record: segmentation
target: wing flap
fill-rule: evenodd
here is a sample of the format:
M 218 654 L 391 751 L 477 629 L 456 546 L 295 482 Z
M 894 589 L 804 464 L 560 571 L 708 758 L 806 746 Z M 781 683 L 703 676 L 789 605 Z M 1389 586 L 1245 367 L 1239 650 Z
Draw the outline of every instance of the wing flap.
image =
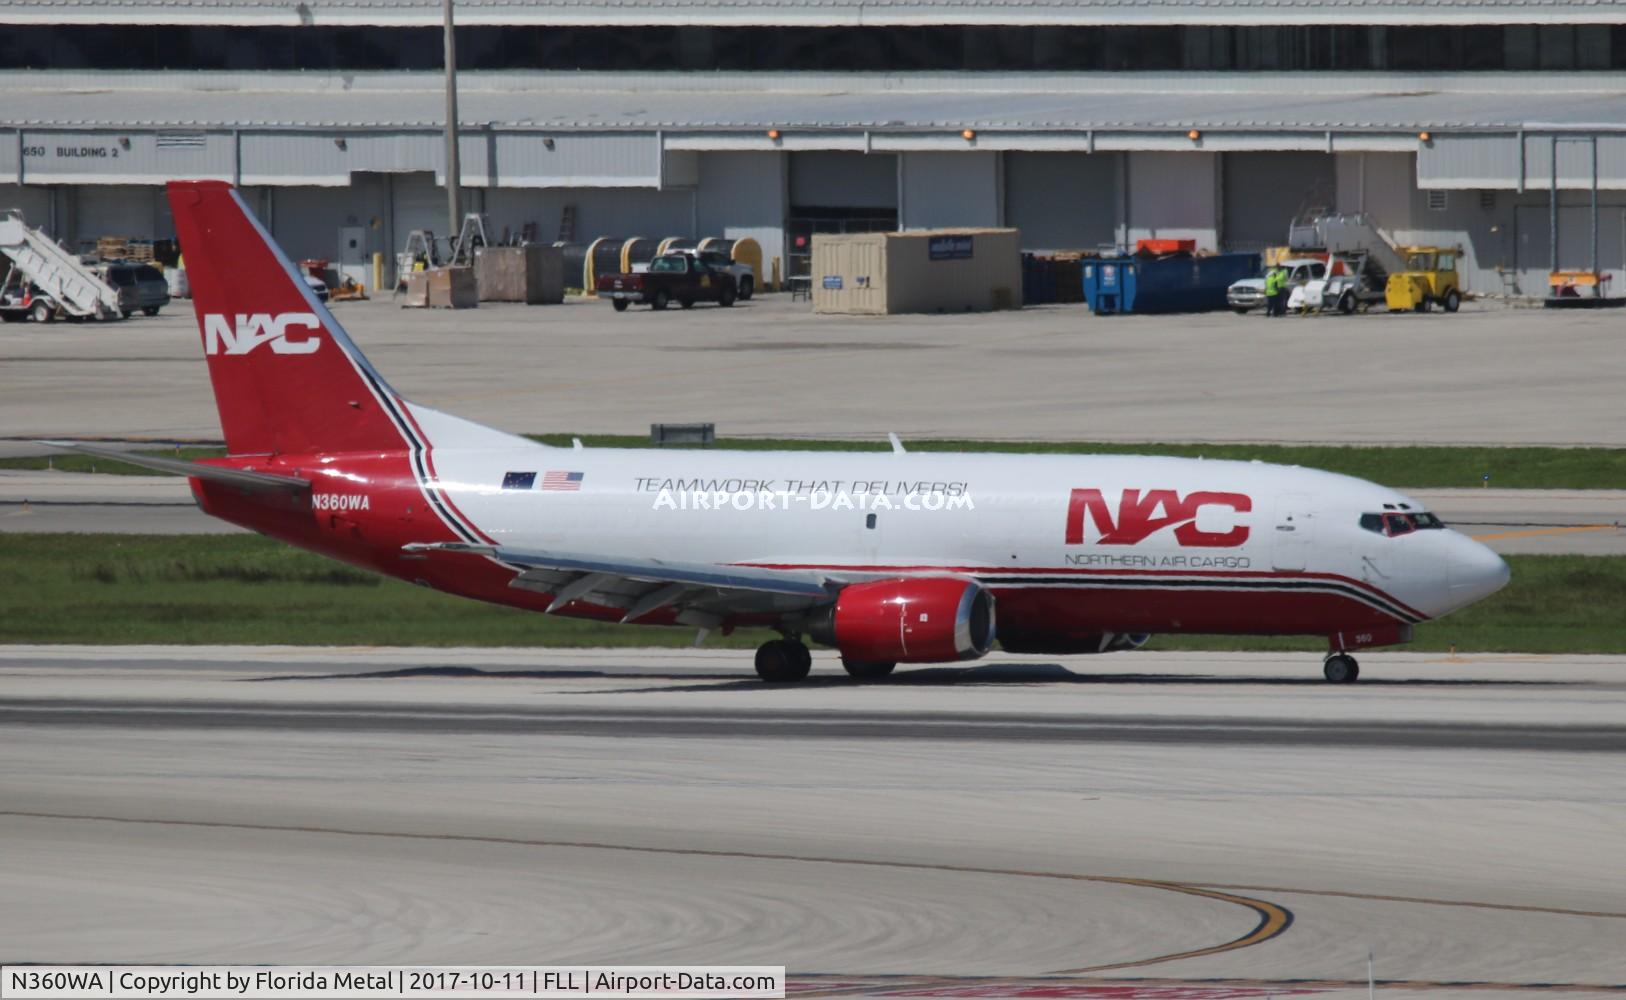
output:
M 503 562 L 542 574 L 600 574 L 617 579 L 653 584 L 684 584 L 699 590 L 741 591 L 822 600 L 832 596 L 834 591 L 822 577 L 810 572 L 788 571 L 717 564 L 680 562 L 649 558 L 607 557 L 525 550 L 498 545 L 481 545 L 466 543 L 413 543 L 404 548 L 415 551 L 432 550 L 463 552 L 494 557 Z

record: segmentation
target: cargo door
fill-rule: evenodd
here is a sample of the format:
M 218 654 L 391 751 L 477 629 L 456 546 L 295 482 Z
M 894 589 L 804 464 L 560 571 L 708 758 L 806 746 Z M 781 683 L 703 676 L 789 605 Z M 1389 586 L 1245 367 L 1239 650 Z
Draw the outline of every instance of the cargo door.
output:
M 854 304 L 858 311 L 868 314 L 882 314 L 886 312 L 885 243 L 878 240 L 854 243 L 851 247 L 850 262 Z
M 1300 571 L 1306 569 L 1309 551 L 1313 543 L 1314 525 L 1310 499 L 1306 494 L 1280 494 L 1276 500 L 1271 545 L 1272 567 L 1277 570 Z

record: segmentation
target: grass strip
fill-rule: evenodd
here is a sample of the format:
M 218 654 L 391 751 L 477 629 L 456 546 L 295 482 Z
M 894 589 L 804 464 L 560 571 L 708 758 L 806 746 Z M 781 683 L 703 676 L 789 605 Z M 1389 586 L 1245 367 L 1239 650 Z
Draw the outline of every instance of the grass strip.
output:
M 919 440 L 906 443 L 915 452 L 980 452 L 1042 454 L 1131 454 L 1249 460 L 1322 469 L 1390 485 L 1411 488 L 1491 487 L 1530 489 L 1626 489 L 1626 449 L 1533 447 L 1273 445 L 1259 444 L 1135 444 L 1088 442 L 990 442 L 966 440 Z M 706 450 L 887 451 L 890 445 L 876 441 L 723 438 Z M 63 455 L 0 459 L 0 469 L 57 469 L 63 471 L 151 475 L 138 467 L 80 455 Z M 588 447 L 636 448 L 650 446 L 646 437 L 627 435 L 581 435 Z M 167 457 L 198 458 L 222 454 L 219 448 L 186 447 L 143 452 Z M 572 436 L 567 434 L 530 435 L 546 445 L 569 446 Z
M 693 642 L 694 630 L 587 622 L 482 604 L 379 577 L 262 537 L 47 534 L 0 534 L 0 643 L 118 643 L 599 647 L 686 646 Z M 1420 625 L 1412 648 L 1427 651 L 1626 654 L 1626 557 L 1512 556 L 1512 584 L 1489 600 L 1445 619 Z M 1191 650 L 1324 649 L 1324 641 L 1312 638 L 1157 636 L 1151 648 Z M 712 635 L 707 646 L 746 649 L 762 642 L 767 633 L 742 631 L 730 637 Z

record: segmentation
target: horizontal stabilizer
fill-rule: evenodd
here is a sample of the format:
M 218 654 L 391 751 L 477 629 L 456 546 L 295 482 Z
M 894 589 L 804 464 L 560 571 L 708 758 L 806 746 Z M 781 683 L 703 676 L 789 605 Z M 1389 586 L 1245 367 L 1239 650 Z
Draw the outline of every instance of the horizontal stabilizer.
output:
M 290 494 L 309 493 L 311 486 L 309 481 L 296 477 L 203 464 L 186 460 L 147 455 L 77 442 L 43 440 L 35 443 L 128 464 L 165 474 L 193 477 L 249 490 Z

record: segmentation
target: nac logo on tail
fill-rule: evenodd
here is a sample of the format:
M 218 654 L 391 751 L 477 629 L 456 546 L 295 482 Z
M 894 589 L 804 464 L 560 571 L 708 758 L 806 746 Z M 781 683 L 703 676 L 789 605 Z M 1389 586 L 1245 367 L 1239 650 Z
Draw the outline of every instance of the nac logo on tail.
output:
M 321 346 L 321 339 L 314 334 L 322 328 L 319 319 L 311 313 L 286 313 L 274 315 L 260 313 L 256 314 L 237 314 L 233 317 L 217 314 L 205 314 L 204 319 L 205 349 L 207 355 L 245 355 L 264 344 L 269 344 L 273 353 L 300 355 L 313 353 Z M 291 332 L 301 339 L 288 339 Z

